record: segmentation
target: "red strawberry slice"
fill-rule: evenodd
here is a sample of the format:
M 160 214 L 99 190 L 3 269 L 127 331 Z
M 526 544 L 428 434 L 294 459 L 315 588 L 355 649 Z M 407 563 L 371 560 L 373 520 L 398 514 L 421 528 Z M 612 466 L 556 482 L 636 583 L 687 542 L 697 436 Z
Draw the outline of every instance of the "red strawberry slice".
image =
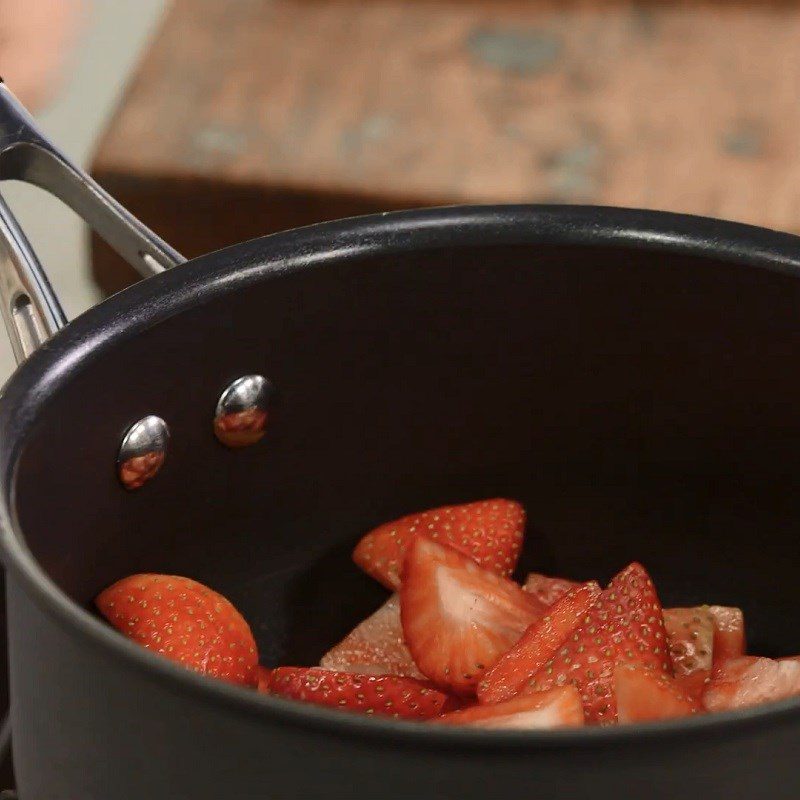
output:
M 478 698 L 481 703 L 496 703 L 508 700 L 516 695 L 556 653 L 572 631 L 576 628 L 600 595 L 600 587 L 596 582 L 590 582 L 575 588 L 550 608 L 546 616 L 531 625 L 516 644 L 488 671 L 478 687 Z
M 99 594 L 95 601 L 97 608 L 116 629 L 139 644 L 195 671 L 234 683 L 255 686 L 257 682 L 256 669 L 258 658 L 255 641 L 245 620 L 226 598 L 202 584 L 184 577 L 154 574 L 138 574 L 124 578 Z
M 256 687 L 259 692 L 268 693 L 269 682 L 270 678 L 271 670 L 262 666 L 257 666 L 256 669 L 257 683 Z
M 800 695 L 800 661 L 792 659 L 775 660 L 767 658 L 745 656 L 724 662 L 716 669 L 714 676 L 703 697 L 703 701 L 708 711 L 722 711 L 746 707 Z
M 402 567 L 406 551 L 413 540 L 421 533 L 450 546 L 470 557 L 486 569 L 508 577 L 513 572 L 521 550 L 526 513 L 519 503 L 500 498 L 453 506 L 447 506 L 413 514 L 380 526 L 364 536 L 353 551 L 353 559 L 363 570 L 392 590 L 400 589 Z
M 633 664 L 619 664 L 614 671 L 614 693 L 616 697 L 619 724 L 652 721 L 688 716 L 697 713 L 699 709 L 697 701 L 685 694 L 678 683 L 667 675 L 655 673 Z
M 330 707 L 342 710 L 407 719 L 429 719 L 458 706 L 447 694 L 424 682 L 409 678 L 393 676 L 361 675 L 315 668 L 291 667 L 278 667 L 270 673 L 269 694 Z
M 746 651 L 746 642 L 743 612 L 739 608 L 713 605 L 707 608 L 713 619 L 715 628 L 714 643 L 714 664 L 743 656 Z
M 562 578 L 552 577 L 537 573 L 529 573 L 523 586 L 524 590 L 529 592 L 535 596 L 544 606 L 551 606 L 580 584 L 577 582 Z
M 707 607 L 664 609 L 664 620 L 672 664 L 676 680 L 685 694 L 697 699 L 701 696 L 711 676 L 714 651 L 714 626 L 713 619 Z
M 761 657 L 759 656 L 742 656 L 740 657 L 726 660 L 714 665 L 712 677 L 712 682 L 718 682 L 722 680 L 726 682 L 731 681 L 747 667 L 757 663 Z
M 475 706 L 467 709 L 454 711 L 431 721 L 436 724 L 455 725 L 495 729 L 550 729 L 568 726 L 582 726 L 584 722 L 583 710 L 580 695 L 575 687 L 567 685 L 527 696 L 516 697 L 501 703 Z
M 617 662 L 636 662 L 658 674 L 671 674 L 662 609 L 650 577 L 640 564 L 633 563 L 615 577 L 596 603 L 584 616 L 580 627 L 575 630 L 555 656 L 545 664 L 524 690 L 525 694 L 571 683 L 580 690 L 587 723 L 612 724 L 616 719 L 616 705 L 613 690 L 613 669 Z
M 362 622 L 338 644 L 325 654 L 320 662 L 320 666 L 325 669 L 367 674 L 388 674 L 422 679 L 424 677 L 417 667 L 404 641 L 400 613 L 400 598 L 396 593 L 373 614 Z
M 466 555 L 424 537 L 418 537 L 411 546 L 406 559 L 401 592 L 401 617 L 406 643 L 419 669 L 436 684 L 462 695 L 473 695 L 483 674 L 520 638 L 530 624 L 540 618 L 542 611 L 534 599 L 513 582 L 481 568 Z

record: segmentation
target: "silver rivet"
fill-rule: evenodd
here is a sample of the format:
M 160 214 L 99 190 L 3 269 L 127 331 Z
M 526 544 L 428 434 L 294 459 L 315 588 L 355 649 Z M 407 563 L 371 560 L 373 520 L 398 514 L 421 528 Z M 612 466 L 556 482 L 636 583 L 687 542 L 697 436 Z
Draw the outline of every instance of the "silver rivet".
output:
M 125 488 L 131 490 L 139 488 L 157 474 L 164 462 L 169 438 L 169 430 L 165 421 L 158 416 L 150 415 L 141 419 L 130 427 L 124 435 L 119 451 L 117 465 L 119 479 Z
M 267 410 L 272 388 L 270 382 L 262 375 L 254 374 L 240 377 L 232 382 L 221 395 L 215 409 L 214 431 L 218 439 L 228 447 L 241 447 L 251 445 L 259 441 L 264 436 L 268 414 Z

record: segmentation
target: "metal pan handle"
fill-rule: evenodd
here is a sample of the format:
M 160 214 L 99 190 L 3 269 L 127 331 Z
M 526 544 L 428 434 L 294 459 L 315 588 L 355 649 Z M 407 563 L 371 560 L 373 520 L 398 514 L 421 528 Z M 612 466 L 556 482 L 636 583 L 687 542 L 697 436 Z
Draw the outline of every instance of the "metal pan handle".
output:
M 45 189 L 66 204 L 88 223 L 109 245 L 141 274 L 147 277 L 184 262 L 184 258 L 128 212 L 91 178 L 68 159 L 40 130 L 30 115 L 0 79 L 0 180 L 16 179 Z M 64 312 L 31 246 L 5 202 L 0 195 L 0 297 L 3 315 L 17 362 L 21 363 L 46 340 L 67 323 Z

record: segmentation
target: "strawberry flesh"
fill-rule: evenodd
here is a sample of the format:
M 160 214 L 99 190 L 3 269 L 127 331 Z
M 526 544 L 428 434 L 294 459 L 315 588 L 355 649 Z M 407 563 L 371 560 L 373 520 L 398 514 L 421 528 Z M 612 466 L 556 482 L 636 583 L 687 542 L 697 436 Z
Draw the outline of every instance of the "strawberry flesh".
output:
M 572 634 L 553 658 L 548 661 L 523 690 L 525 694 L 571 683 L 580 690 L 587 723 L 612 724 L 616 721 L 616 705 L 613 690 L 613 669 L 618 662 L 637 663 L 657 674 L 671 674 L 662 609 L 650 577 L 640 564 L 633 563 L 615 577 L 593 606 L 586 612 L 581 624 Z
M 406 552 L 413 541 L 422 534 L 464 553 L 486 569 L 505 576 L 512 575 L 521 551 L 526 512 L 518 502 L 499 498 L 459 505 L 442 507 L 407 516 L 380 526 L 364 536 L 353 551 L 353 559 L 359 567 L 393 591 L 400 589 L 402 569 Z
M 723 711 L 756 705 L 800 695 L 800 661 L 793 659 L 772 660 L 768 658 L 744 656 L 724 662 L 715 669 L 714 676 L 703 697 L 703 701 L 708 711 Z
M 396 676 L 362 675 L 315 668 L 291 667 L 278 667 L 270 673 L 269 694 L 352 712 L 397 718 L 422 720 L 437 716 L 458 706 L 449 696 L 425 682 Z
M 537 573 L 529 573 L 523 586 L 524 590 L 531 593 L 545 606 L 551 606 L 571 591 L 581 584 L 577 582 L 562 578 L 552 577 Z
M 474 706 L 463 710 L 454 711 L 431 721 L 436 724 L 455 725 L 493 729 L 521 729 L 525 730 L 550 729 L 568 726 L 582 726 L 584 722 L 583 710 L 580 695 L 575 687 L 568 685 L 531 695 L 516 697 L 500 703 Z
M 268 693 L 269 682 L 270 678 L 271 670 L 262 666 L 256 666 L 256 672 L 257 682 L 256 687 L 259 692 Z
M 629 723 L 653 721 L 687 716 L 697 713 L 700 708 L 696 700 L 683 692 L 681 685 L 667 675 L 657 673 L 632 664 L 619 664 L 614 671 L 614 692 L 617 704 L 618 719 L 619 723 Z
M 714 635 L 715 631 L 713 619 L 707 607 L 673 608 L 664 610 L 664 620 L 670 654 L 675 678 L 687 695 L 696 698 L 700 698 L 712 673 Z
M 452 548 L 441 545 L 425 537 L 418 537 L 408 551 L 401 590 L 401 618 L 406 643 L 420 671 L 436 684 L 461 695 L 474 695 L 479 681 L 504 653 L 516 643 L 528 627 L 544 614 L 538 602 L 513 582 L 478 566 L 473 560 Z
M 404 641 L 400 613 L 400 597 L 396 594 L 391 597 L 373 614 L 362 622 L 338 644 L 326 653 L 320 661 L 320 667 L 331 670 L 368 674 L 380 674 L 412 677 L 420 679 L 425 678 L 417 667 Z
M 740 608 L 714 605 L 706 607 L 711 615 L 714 623 L 714 663 L 716 664 L 744 656 L 746 652 L 746 639 L 743 613 Z
M 185 577 L 155 574 L 136 574 L 123 579 L 101 592 L 95 600 L 95 605 L 112 626 L 133 641 L 197 672 L 237 684 L 256 686 L 258 656 L 255 642 L 248 624 L 228 600 L 208 587 Z
M 516 644 L 488 671 L 478 688 L 478 698 L 481 703 L 498 703 L 514 697 L 555 654 L 596 601 L 601 591 L 597 583 L 590 582 L 573 589 L 552 606 L 544 617 L 531 625 Z

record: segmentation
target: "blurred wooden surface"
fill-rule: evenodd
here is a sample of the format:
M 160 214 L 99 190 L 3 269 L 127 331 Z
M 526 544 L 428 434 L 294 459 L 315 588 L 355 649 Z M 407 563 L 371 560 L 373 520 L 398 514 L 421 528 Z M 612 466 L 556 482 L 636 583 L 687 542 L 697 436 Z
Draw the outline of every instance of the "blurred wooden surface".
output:
M 566 202 L 650 207 L 723 217 L 800 232 L 800 3 L 754 0 L 747 2 L 575 0 L 176 0 L 99 146 L 93 166 L 94 175 L 129 208 L 188 256 L 285 227 L 375 210 L 459 202 Z M 112 291 L 136 278 L 105 247 L 96 247 L 94 271 L 103 288 Z

